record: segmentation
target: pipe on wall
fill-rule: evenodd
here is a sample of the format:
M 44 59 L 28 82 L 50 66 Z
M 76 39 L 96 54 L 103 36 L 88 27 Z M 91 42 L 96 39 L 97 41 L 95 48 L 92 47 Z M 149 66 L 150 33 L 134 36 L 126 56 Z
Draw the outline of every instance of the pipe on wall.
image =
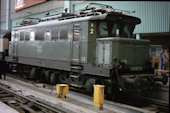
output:
M 141 39 L 141 38 L 140 34 L 136 34 L 136 38 L 137 40 Z
M 6 0 L 6 30 L 9 30 L 10 28 L 10 0 Z
M 69 1 L 65 0 L 64 3 L 64 9 L 67 8 L 68 13 L 70 13 L 74 10 L 73 9 L 72 1 L 70 0 Z

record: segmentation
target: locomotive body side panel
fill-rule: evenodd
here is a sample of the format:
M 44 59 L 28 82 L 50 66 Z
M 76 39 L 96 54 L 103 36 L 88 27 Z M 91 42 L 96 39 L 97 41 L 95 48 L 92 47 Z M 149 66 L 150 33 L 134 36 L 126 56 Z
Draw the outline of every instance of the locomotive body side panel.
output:
M 119 50 L 119 43 L 113 44 L 109 41 L 105 42 L 104 46 L 105 50 L 104 51 L 103 58 L 104 66 L 97 66 L 96 68 L 96 58 L 99 56 L 96 56 L 96 39 L 99 38 L 98 24 L 101 23 L 101 27 L 100 25 L 101 30 L 104 30 L 106 25 L 108 24 L 117 25 L 112 22 L 111 18 L 112 16 L 103 14 L 105 15 L 103 15 L 89 16 L 78 19 L 78 18 L 59 21 L 52 20 L 44 22 L 42 22 L 38 23 L 40 24 L 23 27 L 13 29 L 17 31 L 23 30 L 21 31 L 28 32 L 29 30 L 35 32 L 35 39 L 31 41 L 31 39 L 27 41 L 18 41 L 18 39 L 23 38 L 21 37 L 20 37 L 16 40 L 11 42 L 15 46 L 16 50 L 16 54 L 17 52 L 19 53 L 14 55 L 20 57 L 18 58 L 20 63 L 28 64 L 32 65 L 30 64 L 31 60 L 36 62 L 31 64 L 39 67 L 40 63 L 44 67 L 49 68 L 49 64 L 47 67 L 47 62 L 53 61 L 58 62 L 57 64 L 63 63 L 63 65 L 67 65 L 67 68 L 63 68 L 63 70 L 71 70 L 71 64 L 75 65 L 76 62 L 79 66 L 79 64 L 84 67 L 80 72 L 83 74 L 87 74 L 103 76 L 109 77 L 110 75 L 110 69 L 112 69 L 112 65 L 113 61 L 112 60 L 116 54 L 118 58 L 119 57 L 117 53 Z M 51 68 L 53 69 L 62 69 L 59 66 L 55 65 Z M 116 19 L 113 21 L 118 21 L 117 16 L 112 17 Z M 40 34 L 36 35 L 38 32 L 42 32 Z M 111 23 L 106 23 L 106 21 L 108 21 Z M 114 53 L 111 53 L 113 49 Z M 100 51 L 100 48 L 97 50 Z M 125 17 L 123 16 L 123 18 L 127 18 Z M 68 66 L 69 64 L 70 62 L 70 66 Z M 24 38 L 26 38 L 25 35 Z M 101 53 L 98 54 L 101 55 Z M 117 15 L 120 16 L 122 15 Z
M 113 64 L 112 66 L 112 64 L 113 60 L 112 62 L 113 57 L 112 56 L 116 57 L 117 53 L 116 55 L 116 50 L 118 49 L 114 48 L 113 53 L 112 51 L 113 45 L 114 47 L 116 45 L 114 42 L 114 45 L 112 43 L 112 41 L 97 41 L 96 50 L 96 64 L 98 67 L 102 67 L 110 69 L 112 69 Z M 119 46 L 116 46 L 116 48 L 117 47 Z
M 71 46 L 71 61 L 73 63 L 87 63 L 87 55 L 88 39 L 88 34 L 87 36 L 88 30 L 88 21 L 85 21 L 81 22 L 76 22 L 72 23 L 72 28 L 71 32 L 72 30 Z
M 134 66 L 132 65 L 140 66 L 140 65 L 144 67 L 146 64 L 146 63 L 150 61 L 149 52 L 149 41 L 145 40 L 146 41 L 138 40 L 133 40 L 133 39 L 128 41 L 124 40 L 120 40 L 120 51 L 119 56 L 120 54 L 120 58 L 119 60 L 123 59 L 127 59 L 128 62 L 126 63 L 129 65 Z
M 96 58 L 97 56 L 96 65 L 98 65 L 100 67 L 108 68 L 112 69 L 114 65 L 118 64 L 119 65 L 124 65 L 124 68 L 127 68 L 132 71 L 142 71 L 144 67 L 145 69 L 147 65 L 147 64 L 150 60 L 149 53 L 149 41 L 145 40 L 138 40 L 126 38 L 114 37 L 111 37 L 107 38 L 103 38 L 97 39 L 97 43 Z M 108 57 L 105 57 L 106 56 Z M 110 62 L 107 62 L 108 61 Z
M 22 57 L 18 57 L 18 63 L 23 64 L 34 66 L 37 66 L 45 68 L 54 69 L 62 70 L 66 71 L 70 71 L 70 63 L 65 61 L 52 60 L 46 59 L 34 58 Z M 10 60 L 11 60 L 10 56 L 9 59 Z
M 81 35 L 80 50 L 80 62 L 83 63 L 87 63 L 88 61 L 88 41 L 89 43 L 88 36 L 88 25 L 89 21 L 83 21 L 85 22 L 81 22 L 80 27 L 81 31 Z
M 97 21 L 89 21 L 88 30 L 88 62 L 93 65 L 95 65 L 96 56 L 95 58 L 96 55 L 96 51 L 95 53 L 96 49 L 96 45 L 97 31 Z

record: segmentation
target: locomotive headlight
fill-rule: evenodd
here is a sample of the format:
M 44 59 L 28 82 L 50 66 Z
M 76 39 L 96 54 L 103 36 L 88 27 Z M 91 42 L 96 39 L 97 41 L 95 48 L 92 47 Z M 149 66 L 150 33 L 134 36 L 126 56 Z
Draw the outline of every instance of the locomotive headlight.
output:
M 121 62 L 121 63 L 126 65 L 128 62 L 126 59 L 122 59 Z

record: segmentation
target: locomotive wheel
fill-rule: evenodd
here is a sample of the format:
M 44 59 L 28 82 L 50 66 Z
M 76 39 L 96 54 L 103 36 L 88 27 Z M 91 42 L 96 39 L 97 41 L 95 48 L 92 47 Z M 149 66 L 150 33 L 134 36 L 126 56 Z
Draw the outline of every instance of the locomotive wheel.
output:
M 14 64 L 10 63 L 9 66 L 9 68 L 12 74 L 13 72 L 13 74 L 17 73 L 17 68 L 18 68 L 17 64 Z
M 24 69 L 22 65 L 20 65 L 19 69 L 17 70 L 19 71 L 17 71 L 20 76 L 24 74 L 24 72 L 23 74 Z
M 36 68 L 35 72 L 36 76 L 35 74 L 35 80 L 38 82 L 43 82 L 43 79 L 46 77 L 43 76 L 43 72 L 41 68 Z
M 50 71 L 45 71 L 44 74 L 45 78 L 45 82 L 49 83 L 50 81 L 50 73 L 51 75 Z
M 68 78 L 68 73 L 67 73 L 63 72 L 65 73 L 60 73 L 59 78 L 59 82 L 62 83 L 68 83 L 69 77 Z
M 19 65 L 18 74 L 19 72 L 20 77 L 22 77 L 28 79 L 29 77 L 30 72 L 29 68 L 25 65 Z
M 166 85 L 168 81 L 168 77 L 165 75 L 163 75 L 163 77 L 162 84 L 165 85 Z
M 51 73 L 50 76 L 50 82 L 51 84 L 55 84 L 56 82 L 56 74 L 55 73 Z
M 94 90 L 93 85 L 95 84 L 96 80 L 97 79 L 91 78 L 87 80 L 86 81 L 86 82 L 84 86 L 86 90 L 89 94 L 93 95 L 93 88 Z
M 36 68 L 32 68 L 31 71 L 29 78 L 35 80 L 36 72 Z
M 40 72 L 41 77 L 39 77 L 40 81 L 42 82 L 46 82 L 45 76 L 45 72 L 46 72 L 43 68 Z
M 10 62 L 8 65 L 9 68 L 9 72 L 12 73 L 12 64 Z

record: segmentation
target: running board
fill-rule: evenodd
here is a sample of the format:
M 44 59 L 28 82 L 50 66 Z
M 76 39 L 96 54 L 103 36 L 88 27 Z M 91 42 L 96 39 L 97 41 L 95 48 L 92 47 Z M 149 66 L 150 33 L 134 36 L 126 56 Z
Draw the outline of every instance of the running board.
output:
M 70 86 L 73 86 L 78 88 L 82 88 L 82 86 L 80 85 L 74 84 L 70 84 Z
M 73 78 L 79 78 L 79 75 L 75 75 L 71 74 L 70 77 Z
M 71 69 L 76 69 L 80 70 L 84 68 L 83 67 L 77 66 L 71 66 Z
M 12 70 L 13 73 L 14 71 L 14 73 L 18 71 L 16 70 Z

